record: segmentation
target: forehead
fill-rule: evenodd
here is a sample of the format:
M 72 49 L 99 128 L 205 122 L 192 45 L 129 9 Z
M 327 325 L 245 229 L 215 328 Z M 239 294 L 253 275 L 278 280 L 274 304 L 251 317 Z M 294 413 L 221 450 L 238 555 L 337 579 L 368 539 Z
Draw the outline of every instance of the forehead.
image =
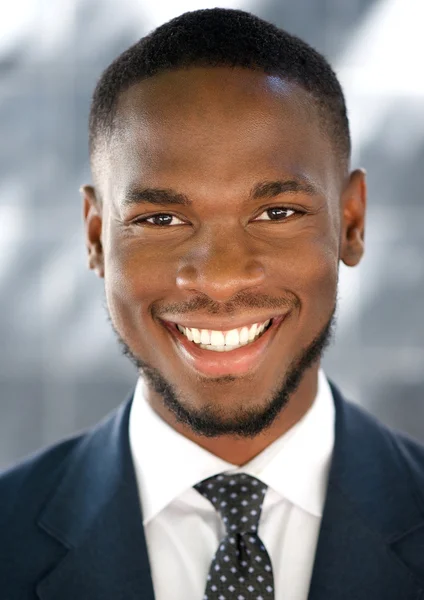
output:
M 227 184 L 256 177 L 261 178 L 283 174 L 321 179 L 322 186 L 331 183 L 336 167 L 336 160 L 329 140 L 320 126 L 315 107 L 309 94 L 294 83 L 253 70 L 221 67 L 211 68 L 193 68 L 160 74 L 138 83 L 122 94 L 119 101 L 107 172 L 114 177 L 114 190 L 135 182 L 148 181 L 149 185 L 166 184 L 172 186 L 172 179 L 182 176 L 186 182 L 196 181 L 198 186 L 203 180 L 206 186 L 212 181 Z

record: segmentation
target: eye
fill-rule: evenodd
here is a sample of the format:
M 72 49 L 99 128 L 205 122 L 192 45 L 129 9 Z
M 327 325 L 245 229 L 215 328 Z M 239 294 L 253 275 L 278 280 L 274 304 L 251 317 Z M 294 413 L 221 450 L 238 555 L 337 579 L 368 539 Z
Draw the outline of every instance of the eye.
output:
M 174 225 L 184 224 L 184 222 L 174 215 L 166 213 L 160 213 L 147 217 L 142 217 L 133 221 L 133 223 L 147 223 L 154 226 L 165 227 L 171 225 L 171 223 Z M 176 223 L 172 223 L 173 219 L 180 222 Z
M 280 221 L 285 220 L 289 217 L 296 213 L 300 213 L 300 211 L 288 208 L 282 207 L 273 207 L 268 209 L 267 209 L 260 214 L 268 214 L 267 218 L 261 219 L 256 219 L 254 220 L 269 221 Z

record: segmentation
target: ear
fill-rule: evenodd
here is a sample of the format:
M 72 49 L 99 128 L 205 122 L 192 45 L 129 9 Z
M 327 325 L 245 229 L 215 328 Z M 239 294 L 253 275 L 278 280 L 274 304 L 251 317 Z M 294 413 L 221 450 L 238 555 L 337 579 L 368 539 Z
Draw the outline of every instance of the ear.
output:
M 100 278 L 104 278 L 104 256 L 101 238 L 102 234 L 102 212 L 100 203 L 96 197 L 95 188 L 90 185 L 84 185 L 79 189 L 83 196 L 83 214 L 85 226 L 85 234 L 86 246 L 88 254 L 88 264 L 89 268 L 95 271 Z
M 349 179 L 342 194 L 341 201 L 340 259 L 348 266 L 356 266 L 360 261 L 364 252 L 365 215 L 366 209 L 366 183 L 365 179 L 366 175 L 364 169 L 357 169 L 350 174 Z

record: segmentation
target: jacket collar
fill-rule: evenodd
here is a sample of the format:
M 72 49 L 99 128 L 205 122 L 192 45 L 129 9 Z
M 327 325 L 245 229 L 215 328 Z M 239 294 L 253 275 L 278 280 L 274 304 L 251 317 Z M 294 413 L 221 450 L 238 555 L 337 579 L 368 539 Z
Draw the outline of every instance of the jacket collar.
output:
M 409 476 L 399 448 L 391 434 L 360 409 L 344 401 L 336 387 L 331 384 L 336 410 L 336 431 L 334 452 L 310 589 L 309 600 L 326 600 L 383 598 L 387 600 L 418 600 L 424 592 L 424 571 L 409 565 L 419 553 L 424 541 L 424 511 L 419 488 L 424 489 L 424 476 L 421 469 L 416 471 L 423 480 L 416 487 Z M 154 596 L 140 506 L 128 438 L 130 398 L 119 410 L 84 437 L 68 460 L 68 466 L 60 485 L 40 516 L 39 523 L 41 528 L 68 549 L 66 556 L 38 585 L 37 592 L 41 600 L 88 598 L 139 600 L 154 600 Z
M 131 397 L 116 413 L 97 426 L 92 433 L 86 436 L 69 459 L 69 466 L 62 481 L 55 494 L 44 510 L 39 520 L 39 526 L 69 549 L 67 555 L 50 574 L 38 584 L 37 593 L 42 600 L 74 600 L 78 598 L 101 598 L 105 600 L 116 600 L 120 598 L 127 600 L 154 600 L 153 590 L 138 495 L 128 439 L 128 427 Z

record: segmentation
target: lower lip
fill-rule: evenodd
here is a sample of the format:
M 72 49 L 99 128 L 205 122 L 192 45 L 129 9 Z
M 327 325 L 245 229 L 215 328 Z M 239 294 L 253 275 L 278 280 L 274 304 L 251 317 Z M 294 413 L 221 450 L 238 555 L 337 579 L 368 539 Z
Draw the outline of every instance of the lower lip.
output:
M 220 352 L 202 349 L 193 342 L 190 342 L 187 337 L 178 330 L 175 324 L 163 321 L 164 326 L 169 330 L 176 342 L 177 348 L 187 362 L 197 371 L 205 375 L 214 376 L 219 376 L 231 374 L 238 375 L 244 375 L 259 365 L 264 358 L 267 350 L 274 337 L 279 326 L 285 319 L 286 315 L 274 317 L 271 327 L 255 341 L 236 349 L 226 352 Z

